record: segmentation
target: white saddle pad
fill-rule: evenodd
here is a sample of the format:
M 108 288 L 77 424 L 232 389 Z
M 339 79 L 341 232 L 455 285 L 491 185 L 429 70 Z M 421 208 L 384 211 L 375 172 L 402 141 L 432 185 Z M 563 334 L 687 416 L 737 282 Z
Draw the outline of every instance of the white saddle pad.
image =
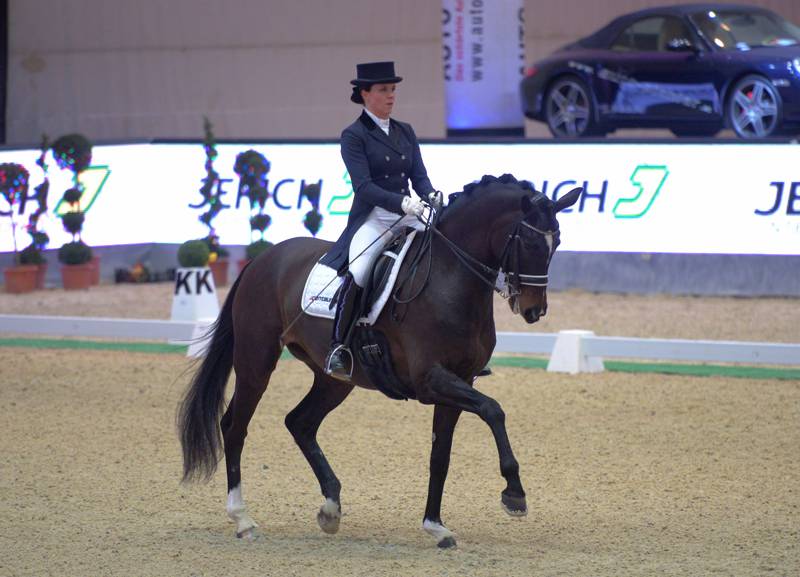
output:
M 317 317 L 334 319 L 336 307 L 328 308 L 336 291 L 342 282 L 342 278 L 337 277 L 336 271 L 330 267 L 317 263 L 312 269 L 306 282 L 302 295 L 301 306 L 306 314 Z M 409 249 L 417 231 L 413 229 L 408 236 L 398 256 L 388 251 L 383 253 L 395 259 L 391 269 L 390 276 L 383 290 L 374 304 L 368 316 L 358 320 L 360 324 L 373 325 L 389 298 L 397 278 L 402 263 Z

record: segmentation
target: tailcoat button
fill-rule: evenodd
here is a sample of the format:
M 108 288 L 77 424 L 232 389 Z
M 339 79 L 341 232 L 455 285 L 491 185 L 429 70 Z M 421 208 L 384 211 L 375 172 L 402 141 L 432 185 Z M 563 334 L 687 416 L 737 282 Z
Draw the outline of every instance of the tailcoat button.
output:
M 401 155 L 401 160 L 405 160 L 405 158 L 406 158 L 404 154 Z
M 385 179 L 388 179 L 389 177 L 389 176 L 387 173 L 385 176 Z
M 388 163 L 390 161 L 390 157 L 387 155 L 386 157 L 385 155 L 385 159 Z
M 403 172 L 401 172 L 401 177 L 405 177 L 405 173 Z

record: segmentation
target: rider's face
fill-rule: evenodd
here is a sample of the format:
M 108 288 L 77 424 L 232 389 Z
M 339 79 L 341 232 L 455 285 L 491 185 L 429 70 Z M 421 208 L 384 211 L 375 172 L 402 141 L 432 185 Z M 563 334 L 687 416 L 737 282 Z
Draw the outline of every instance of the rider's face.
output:
M 375 84 L 371 86 L 370 90 L 362 90 L 361 94 L 367 109 L 378 117 L 386 120 L 391 114 L 394 103 L 396 84 L 391 83 L 385 84 Z

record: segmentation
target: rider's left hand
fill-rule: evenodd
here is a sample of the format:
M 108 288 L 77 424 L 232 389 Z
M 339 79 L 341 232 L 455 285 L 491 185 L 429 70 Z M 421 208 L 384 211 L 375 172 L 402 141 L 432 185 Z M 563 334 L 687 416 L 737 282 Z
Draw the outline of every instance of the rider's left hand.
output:
M 427 199 L 429 204 L 434 207 L 440 207 L 443 203 L 443 195 L 441 191 L 434 191 L 429 194 Z

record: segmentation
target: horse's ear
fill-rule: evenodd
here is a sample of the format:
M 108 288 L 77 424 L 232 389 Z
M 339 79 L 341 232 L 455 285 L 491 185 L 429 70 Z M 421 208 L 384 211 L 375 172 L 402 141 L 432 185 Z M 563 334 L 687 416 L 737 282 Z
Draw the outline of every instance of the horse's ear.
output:
M 566 194 L 556 200 L 555 205 L 555 212 L 558 212 L 575 204 L 584 190 L 582 187 L 576 187 Z

